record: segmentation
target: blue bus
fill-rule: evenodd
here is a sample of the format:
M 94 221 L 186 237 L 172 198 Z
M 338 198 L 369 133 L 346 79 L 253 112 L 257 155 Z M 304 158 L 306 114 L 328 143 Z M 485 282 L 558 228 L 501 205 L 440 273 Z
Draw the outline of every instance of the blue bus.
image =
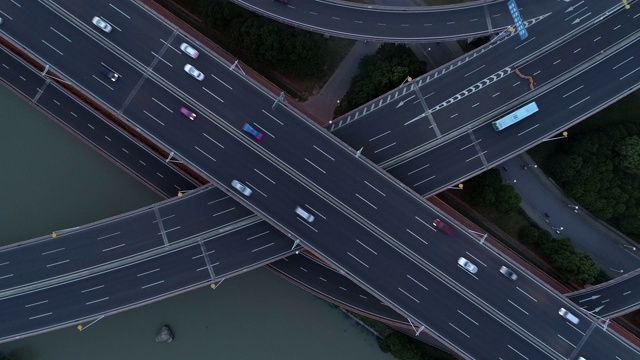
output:
M 532 102 L 521 108 L 520 108 L 515 111 L 492 123 L 494 130 L 499 131 L 524 119 L 534 113 L 538 111 L 538 107 L 536 103 Z

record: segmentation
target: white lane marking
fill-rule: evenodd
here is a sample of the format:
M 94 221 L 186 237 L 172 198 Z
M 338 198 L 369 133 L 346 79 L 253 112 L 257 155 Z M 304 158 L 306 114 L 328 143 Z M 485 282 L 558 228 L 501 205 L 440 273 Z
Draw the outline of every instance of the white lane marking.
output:
M 530 40 L 523 43 L 522 43 L 514 48 L 515 49 L 517 49 L 527 44 L 535 39 L 536 39 L 536 37 L 532 37 Z
M 173 67 L 173 65 L 164 59 L 159 55 L 152 51 L 152 55 L 162 61 L 167 65 L 171 67 Z
M 117 232 L 107 235 L 99 237 L 96 239 L 100 240 L 110 237 L 120 234 L 120 232 Z
M 370 142 L 375 140 L 381 137 L 390 133 L 390 131 L 386 131 L 386 132 L 372 138 L 368 140 Z
M 428 288 L 409 275 L 407 273 L 407 277 L 413 281 L 421 287 L 428 291 Z
M 623 295 L 627 295 L 632 292 L 630 291 L 626 291 L 628 292 L 623 293 Z
M 264 196 L 266 197 L 268 196 L 253 184 L 247 181 L 247 185 L 254 190 L 258 192 Z
M 315 213 L 321 217 L 326 220 L 327 218 L 318 211 L 311 206 L 305 203 L 304 205 L 310 209 Z
M 499 95 L 501 93 L 499 92 L 497 93 L 496 93 L 491 97 L 495 97 Z
M 101 288 L 105 287 L 103 286 L 105 285 L 101 285 L 99 286 L 87 289 L 81 291 L 81 293 L 83 293 L 95 290 Z
M 62 264 L 71 261 L 69 260 L 65 260 L 63 261 L 62 261 L 55 263 L 47 265 L 47 267 L 50 267 Z
M 308 272 L 308 270 L 302 267 L 300 267 L 298 268 L 305 272 Z
M 221 102 L 225 102 L 223 100 L 210 91 L 204 87 L 201 88 L 211 95 Z
M 29 307 L 38 305 L 43 304 L 48 302 L 48 300 L 43 300 L 45 301 L 42 301 L 34 303 L 27 305 L 23 306 L 25 307 Z
M 204 136 L 208 139 L 222 148 L 224 148 L 224 146 L 223 146 L 212 138 L 207 135 L 208 134 L 203 133 Z
M 164 280 L 163 280 L 150 284 L 142 286 L 141 289 L 142 289 L 153 286 L 160 284 L 164 282 Z
M 425 244 L 428 245 L 428 242 L 427 242 L 421 238 L 419 236 L 408 229 L 405 230 L 414 236 Z
M 297 217 L 296 218 L 305 225 L 309 227 L 311 229 L 317 233 L 318 231 L 318 230 L 311 226 L 308 221 L 301 219 L 303 218 Z
M 623 76 L 618 80 L 621 80 L 634 73 L 639 70 L 640 70 L 640 67 L 636 68 L 636 69 L 632 71 L 627 73 L 627 74 Z
M 515 303 L 508 299 L 508 302 L 511 304 L 515 307 L 522 311 L 524 313 L 528 315 L 530 314 L 519 306 L 515 304 Z
M 173 110 L 168 107 L 153 97 L 152 96 L 152 100 L 156 102 L 156 103 L 164 108 L 168 111 L 172 113 L 173 113 Z
M 14 276 L 14 274 L 8 274 L 10 275 L 6 275 L 0 276 L 0 279 L 2 279 Z
M 561 60 L 560 58 L 559 60 L 558 60 L 553 63 L 554 65 L 562 61 Z
M 377 252 L 376 252 L 357 239 L 356 238 L 356 242 L 357 242 L 371 252 L 376 255 L 378 255 Z
M 580 101 L 576 103 L 569 107 L 570 109 L 589 99 L 590 97 L 591 96 L 587 96 L 587 97 Z
M 619 63 L 611 69 L 615 69 L 621 66 L 627 62 L 633 59 L 634 57 L 632 56 L 626 60 L 623 61 Z
M 313 147 L 320 152 L 329 158 L 333 161 L 335 161 L 335 159 L 334 158 L 330 156 L 326 153 L 316 146 L 314 145 Z
M 103 298 L 95 300 L 85 303 L 85 305 L 89 305 L 95 303 L 107 300 L 110 298 L 108 297 L 104 297 L 106 298 Z
M 123 15 L 129 19 L 130 19 L 130 16 L 125 13 L 121 10 L 116 7 L 112 4 L 110 3 L 109 5 L 117 11 L 119 12 Z
M 73 42 L 71 40 L 58 31 L 52 27 L 49 28 L 52 30 L 60 36 L 69 42 Z
M 556 335 L 559 337 L 567 343 L 571 345 L 571 346 L 575 348 L 576 346 L 572 343 L 563 337 L 559 334 Z
M 232 87 L 227 84 L 223 81 L 216 77 L 215 75 L 211 74 L 212 78 L 213 77 L 221 83 L 231 90 L 232 90 Z
M 207 203 L 207 205 L 210 205 L 220 201 L 222 201 L 231 197 L 227 195 L 219 199 L 217 199 Z
M 413 185 L 414 187 L 419 185 L 436 177 L 434 176 L 432 176 L 428 178 L 418 182 Z
M 273 116 L 264 110 L 262 110 L 263 113 L 270 117 L 281 125 L 285 125 L 283 123 Z
M 481 69 L 487 65 L 483 65 L 470 72 L 463 76 L 465 77 Z
M 536 299 L 520 288 L 518 286 L 517 289 L 527 296 L 534 301 L 537 302 L 537 299 Z
M 515 352 L 519 355 L 523 357 L 524 359 L 528 359 L 528 357 L 527 357 L 513 348 L 511 345 L 507 345 L 511 350 Z
M 363 198 L 363 197 L 356 193 L 354 194 L 361 199 L 361 200 L 365 202 L 369 205 L 375 209 L 377 209 L 377 207 L 372 204 L 368 201 Z
M 209 158 L 215 162 L 217 160 L 215 159 L 204 151 L 196 146 L 193 147 Z
M 273 245 L 274 244 L 273 242 L 271 243 L 258 248 L 252 250 L 252 252 L 254 252 L 264 249 Z
M 479 325 L 478 323 L 468 316 L 461 311 L 459 310 L 457 310 L 459 314 L 460 313 L 462 315 L 470 321 L 474 323 L 475 325 Z
M 430 164 L 426 164 L 428 165 L 425 165 L 419 168 L 408 173 L 407 175 L 410 175 L 423 169 L 430 166 Z
M 574 54 L 580 51 L 581 49 L 582 48 L 578 48 L 578 49 L 574 51 Z
M 487 265 L 474 256 L 468 252 L 464 252 L 468 255 L 484 266 L 487 267 Z
M 398 287 L 398 291 L 399 290 L 407 296 L 415 301 L 415 302 L 420 303 L 420 301 L 416 299 L 416 298 L 412 296 L 402 289 L 403 288 Z
M 11 262 L 3 262 L 5 263 L 0 263 L 0 266 L 6 265 L 10 263 Z
M 263 232 L 249 237 L 245 240 L 251 240 L 267 234 L 271 231 L 265 231 Z
M 597 41 L 602 38 L 600 37 L 598 37 L 594 39 L 593 42 Z
M 114 249 L 122 247 L 126 245 L 127 244 L 124 243 L 111 247 L 103 249 L 102 252 L 106 252 Z
M 52 49 L 57 52 L 61 55 L 63 55 L 63 53 L 54 47 L 50 44 L 45 41 L 46 40 L 41 40 L 43 43 L 47 45 Z
M 305 158 L 306 161 L 310 164 L 317 168 L 317 169 L 325 174 L 326 174 L 326 171 L 325 171 L 321 168 L 309 160 L 310 159 Z
M 30 320 L 42 317 L 47 316 L 52 314 L 52 312 L 48 312 L 50 313 L 47 313 L 31 317 L 28 319 Z
M 453 324 L 449 323 L 450 326 L 457 330 L 468 338 L 469 338 L 469 335 L 468 335 L 461 330 L 455 326 Z
M 45 252 L 41 253 L 41 255 L 44 255 L 60 251 L 66 249 L 64 248 L 65 247 L 61 248 Z
M 396 144 L 395 142 L 391 144 L 374 151 L 374 153 L 377 153 L 386 149 L 390 147 L 395 145 Z
M 369 268 L 369 266 L 365 263 L 353 255 L 349 252 L 347 252 L 347 254 L 359 262 L 366 267 Z
M 144 113 L 153 119 L 160 124 L 164 126 L 165 124 L 153 116 L 145 110 L 143 110 Z
M 137 276 L 138 277 L 146 275 L 160 270 L 160 268 L 156 268 L 156 269 L 141 273 L 135 276 Z
M 431 224 L 428 223 L 419 218 L 420 217 L 415 216 L 416 219 L 431 229 L 431 230 L 435 231 L 435 228 L 432 227 Z
M 563 94 L 563 98 L 575 92 L 576 91 L 577 91 L 584 87 L 585 86 L 581 86 L 577 88 L 564 95 Z
M 213 214 L 214 217 L 219 215 L 227 213 L 227 212 L 235 210 L 235 207 L 233 207 L 228 209 L 227 209 L 223 211 L 218 212 Z
M 275 182 L 262 173 L 258 170 L 254 168 L 254 172 L 255 171 L 273 184 L 275 184 Z
M 12 0 L 10 1 L 16 5 L 16 6 L 21 7 L 23 6 L 14 0 Z
M 365 180 L 365 183 L 375 190 L 382 195 L 386 197 L 386 195 L 375 187 L 369 183 Z

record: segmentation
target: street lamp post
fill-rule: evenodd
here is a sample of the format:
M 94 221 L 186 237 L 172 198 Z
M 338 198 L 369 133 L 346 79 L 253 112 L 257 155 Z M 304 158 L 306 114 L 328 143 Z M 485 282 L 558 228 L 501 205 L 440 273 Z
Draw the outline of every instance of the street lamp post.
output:
M 611 270 L 619 273 L 623 273 L 624 271 L 623 270 L 619 270 L 611 268 L 609 269 Z
M 562 136 L 554 137 L 547 139 L 543 140 L 543 142 L 548 141 L 556 140 L 560 139 L 564 139 L 568 136 L 568 132 L 567 131 L 563 131 L 565 132 L 562 132 Z

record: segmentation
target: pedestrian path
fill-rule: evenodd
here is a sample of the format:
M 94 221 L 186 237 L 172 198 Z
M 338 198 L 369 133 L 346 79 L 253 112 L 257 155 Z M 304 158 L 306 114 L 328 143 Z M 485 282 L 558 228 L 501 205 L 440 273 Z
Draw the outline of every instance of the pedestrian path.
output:
M 640 251 L 630 239 L 596 218 L 571 199 L 547 176 L 541 170 L 528 155 L 522 154 L 505 162 L 499 167 L 505 181 L 514 187 L 522 198 L 521 206 L 528 216 L 542 228 L 552 233 L 555 238 L 569 237 L 575 245 L 577 249 L 589 253 L 597 264 L 612 277 L 618 276 L 636 269 L 640 268 Z

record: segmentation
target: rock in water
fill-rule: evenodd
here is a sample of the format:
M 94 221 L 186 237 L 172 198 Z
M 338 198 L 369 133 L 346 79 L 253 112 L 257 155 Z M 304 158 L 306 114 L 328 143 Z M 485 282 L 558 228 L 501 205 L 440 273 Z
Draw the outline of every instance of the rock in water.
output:
M 168 325 L 164 325 L 160 330 L 158 334 L 155 339 L 156 342 L 166 342 L 168 343 L 173 341 L 174 337 L 173 333 L 169 326 Z

